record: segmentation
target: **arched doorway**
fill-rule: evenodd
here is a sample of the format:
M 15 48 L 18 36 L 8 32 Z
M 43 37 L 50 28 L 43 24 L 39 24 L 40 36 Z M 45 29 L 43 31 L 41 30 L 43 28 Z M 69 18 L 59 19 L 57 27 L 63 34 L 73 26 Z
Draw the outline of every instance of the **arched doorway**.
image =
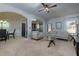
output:
M 0 12 L 0 21 L 4 21 L 2 22 L 6 21 L 9 26 L 7 27 L 8 26 L 3 27 L 5 26 L 0 27 L 2 28 L 2 27 L 7 29 L 8 32 L 12 32 L 15 28 L 16 30 L 16 36 L 22 36 L 22 27 L 23 29 L 22 24 L 25 24 L 25 28 L 26 30 L 24 32 L 26 37 L 27 35 L 27 30 L 26 32 L 27 28 L 27 19 L 23 16 L 17 13 L 13 12 Z M 3 25 L 4 25 L 4 24 L 3 23 Z

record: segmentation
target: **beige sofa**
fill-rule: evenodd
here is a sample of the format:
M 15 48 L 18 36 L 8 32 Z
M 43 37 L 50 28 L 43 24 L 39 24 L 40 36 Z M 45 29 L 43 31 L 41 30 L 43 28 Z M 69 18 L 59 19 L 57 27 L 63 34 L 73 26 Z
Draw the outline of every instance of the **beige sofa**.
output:
M 71 40 L 72 37 L 71 36 L 68 32 L 64 31 L 53 31 L 48 34 L 52 34 L 52 36 L 56 36 L 55 37 L 60 39 Z
M 56 31 L 56 38 L 64 39 L 69 40 L 71 40 L 71 36 L 68 32 L 64 31 Z

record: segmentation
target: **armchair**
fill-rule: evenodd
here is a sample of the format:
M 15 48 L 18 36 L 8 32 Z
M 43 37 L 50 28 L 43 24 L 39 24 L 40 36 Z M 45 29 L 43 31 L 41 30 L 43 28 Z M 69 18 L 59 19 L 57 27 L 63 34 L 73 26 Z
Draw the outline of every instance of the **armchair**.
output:
M 37 40 L 43 38 L 43 33 L 38 31 L 32 31 L 32 39 L 36 39 Z
M 9 37 L 9 36 L 13 36 L 14 39 L 15 37 L 15 33 L 16 29 L 13 29 L 15 30 L 11 33 L 8 33 L 8 39 Z

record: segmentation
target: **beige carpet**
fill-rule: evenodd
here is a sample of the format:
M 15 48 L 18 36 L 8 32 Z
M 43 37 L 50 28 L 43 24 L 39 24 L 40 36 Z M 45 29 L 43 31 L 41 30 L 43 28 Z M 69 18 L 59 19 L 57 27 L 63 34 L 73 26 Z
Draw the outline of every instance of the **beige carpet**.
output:
M 6 42 L 2 41 L 0 43 L 0 55 L 3 56 L 76 56 L 75 49 L 72 43 L 72 42 L 69 41 L 69 42 L 59 40 L 55 40 L 56 45 L 54 47 L 52 43 L 51 47 L 48 48 L 47 46 L 48 46 L 49 41 L 41 40 L 37 41 L 33 40 L 29 40 L 25 38 L 20 37 L 16 37 L 16 39 L 12 39 L 12 38 L 5 43 Z

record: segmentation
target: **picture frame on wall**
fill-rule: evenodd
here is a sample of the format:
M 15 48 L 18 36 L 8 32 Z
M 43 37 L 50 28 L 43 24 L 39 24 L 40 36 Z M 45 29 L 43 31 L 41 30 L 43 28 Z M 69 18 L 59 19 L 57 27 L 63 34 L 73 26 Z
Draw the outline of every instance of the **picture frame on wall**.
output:
M 56 22 L 56 29 L 62 29 L 62 22 Z

